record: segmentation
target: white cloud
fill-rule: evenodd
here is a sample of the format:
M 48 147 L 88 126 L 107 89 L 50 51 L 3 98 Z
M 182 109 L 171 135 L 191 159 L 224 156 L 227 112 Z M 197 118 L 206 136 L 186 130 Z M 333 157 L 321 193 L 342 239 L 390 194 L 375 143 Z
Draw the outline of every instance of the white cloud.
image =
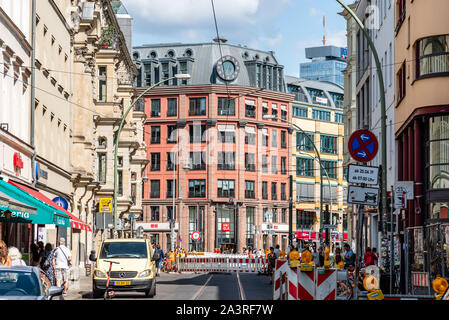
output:
M 179 42 L 196 41 L 201 42 L 210 41 L 216 37 L 216 33 L 211 2 L 210 0 L 122 0 L 129 13 L 134 19 L 134 33 L 137 39 L 145 38 L 145 43 L 164 42 Z M 271 23 L 291 4 L 291 0 L 214 0 L 215 9 L 220 37 L 228 39 L 230 43 L 248 44 L 255 41 L 269 45 L 274 45 L 282 41 L 282 35 L 273 34 Z M 144 44 L 135 42 L 134 45 Z

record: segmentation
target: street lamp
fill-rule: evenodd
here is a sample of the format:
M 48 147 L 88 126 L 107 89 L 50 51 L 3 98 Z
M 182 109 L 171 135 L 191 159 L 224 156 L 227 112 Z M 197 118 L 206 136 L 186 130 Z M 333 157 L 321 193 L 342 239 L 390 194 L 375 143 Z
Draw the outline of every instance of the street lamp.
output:
M 317 157 L 320 164 L 320 167 L 323 167 L 321 159 L 320 154 L 313 140 L 298 126 L 291 122 L 284 119 L 280 119 L 276 116 L 272 115 L 265 115 L 264 114 L 263 119 L 272 119 L 279 120 L 288 124 L 295 128 L 298 132 L 299 131 L 305 135 L 312 144 L 315 150 L 316 154 Z M 320 171 L 320 235 L 322 234 L 322 230 L 323 212 L 323 176 L 321 168 Z M 289 234 L 291 234 L 292 230 L 289 230 Z
M 349 7 L 340 0 L 336 0 L 354 19 L 362 31 L 367 40 L 373 55 L 375 61 L 377 74 L 379 83 L 379 88 L 381 104 L 381 128 L 382 166 L 382 181 L 381 186 L 382 198 L 381 225 L 384 236 L 386 228 L 387 202 L 387 177 L 386 173 L 387 163 L 386 151 L 387 147 L 386 132 L 386 105 L 384 89 L 384 82 L 382 68 L 377 51 L 368 32 L 363 23 Z M 360 234 L 359 235 L 357 241 L 357 251 L 356 260 L 357 266 L 361 255 Z M 362 220 L 359 223 L 359 233 L 361 232 Z M 355 297 L 357 300 L 358 294 L 358 290 L 355 290 Z M 356 277 L 358 277 L 359 268 L 356 268 Z M 390 265 L 390 270 L 393 268 Z
M 114 238 L 116 238 L 116 230 L 117 208 L 117 203 L 118 173 L 117 169 L 118 151 L 118 146 L 121 132 L 124 125 L 125 124 L 125 120 L 130 111 L 133 107 L 137 101 L 138 101 L 149 91 L 155 87 L 165 82 L 167 82 L 173 79 L 186 80 L 190 79 L 192 77 L 188 74 L 176 74 L 175 76 L 167 78 L 151 86 L 142 92 L 133 102 L 128 108 L 124 114 L 121 121 L 117 134 L 115 143 L 114 164 L 114 190 L 113 205 L 114 203 L 113 220 Z

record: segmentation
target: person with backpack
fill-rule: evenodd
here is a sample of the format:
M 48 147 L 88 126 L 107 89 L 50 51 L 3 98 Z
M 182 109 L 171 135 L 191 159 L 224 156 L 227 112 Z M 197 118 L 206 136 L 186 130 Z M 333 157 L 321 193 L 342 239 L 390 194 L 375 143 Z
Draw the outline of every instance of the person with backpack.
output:
M 41 254 L 41 263 L 40 267 L 47 277 L 51 284 L 52 287 L 56 284 L 55 279 L 55 269 L 54 271 L 52 260 L 53 262 L 54 254 L 53 247 L 51 243 L 47 243 L 45 246 L 44 250 Z
M 155 246 L 154 254 L 155 253 L 159 253 L 160 257 L 159 256 L 159 260 L 156 261 L 156 267 L 157 271 L 156 272 L 156 276 L 159 276 L 160 271 L 162 264 L 162 262 L 164 258 L 164 254 L 162 249 L 161 249 L 159 244 Z
M 372 251 L 371 253 L 371 248 L 369 247 L 367 247 L 366 252 L 363 258 L 365 268 L 366 267 L 370 265 L 374 265 L 375 264 L 374 259 L 374 255 Z

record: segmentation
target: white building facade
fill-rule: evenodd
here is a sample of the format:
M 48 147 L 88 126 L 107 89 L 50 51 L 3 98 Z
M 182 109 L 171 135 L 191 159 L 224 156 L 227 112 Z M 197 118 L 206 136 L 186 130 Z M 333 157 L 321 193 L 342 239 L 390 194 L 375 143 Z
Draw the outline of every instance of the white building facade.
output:
M 13 178 L 22 183 L 30 185 L 32 181 L 32 170 L 31 159 L 35 149 L 30 145 L 31 83 L 31 54 L 32 50 L 31 41 L 31 1 L 0 0 L 0 176 L 4 178 Z M 5 240 L 8 244 L 18 246 L 27 236 L 26 224 L 0 223 L 0 238 Z

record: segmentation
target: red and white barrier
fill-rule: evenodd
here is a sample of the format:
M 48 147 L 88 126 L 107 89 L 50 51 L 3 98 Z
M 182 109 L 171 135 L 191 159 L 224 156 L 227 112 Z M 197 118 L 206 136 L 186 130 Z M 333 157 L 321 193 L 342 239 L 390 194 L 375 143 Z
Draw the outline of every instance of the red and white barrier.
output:
M 223 272 L 225 273 L 234 272 L 257 273 L 261 271 L 266 268 L 267 260 L 263 258 L 241 258 L 219 257 L 203 257 L 191 256 L 193 257 L 181 258 L 179 260 L 179 272 Z
M 288 268 L 287 274 L 288 288 L 288 300 L 297 300 L 298 296 L 298 272 L 300 273 L 297 268 Z
M 315 300 L 316 294 L 316 269 L 312 270 L 314 271 L 308 272 L 302 272 L 298 269 L 298 276 L 297 280 L 298 284 L 298 299 L 296 300 Z
M 319 270 L 317 275 L 316 290 L 316 300 L 336 300 L 336 294 L 337 272 L 335 269 L 330 269 L 328 270 Z
M 299 268 L 290 268 L 287 263 L 283 264 L 276 264 L 273 300 L 336 300 L 337 276 L 337 270 L 333 269 L 325 270 L 322 268 L 315 269 L 310 272 L 301 272 Z M 282 291 L 285 286 L 282 285 L 282 275 L 284 266 L 287 266 L 287 271 L 285 272 L 287 276 L 287 281 L 286 288 L 288 293 L 286 296 L 282 294 Z
M 289 266 L 288 265 L 288 261 L 284 260 L 276 260 L 276 264 L 273 277 L 274 281 L 273 294 L 273 300 L 286 300 L 287 294 L 287 274 Z

